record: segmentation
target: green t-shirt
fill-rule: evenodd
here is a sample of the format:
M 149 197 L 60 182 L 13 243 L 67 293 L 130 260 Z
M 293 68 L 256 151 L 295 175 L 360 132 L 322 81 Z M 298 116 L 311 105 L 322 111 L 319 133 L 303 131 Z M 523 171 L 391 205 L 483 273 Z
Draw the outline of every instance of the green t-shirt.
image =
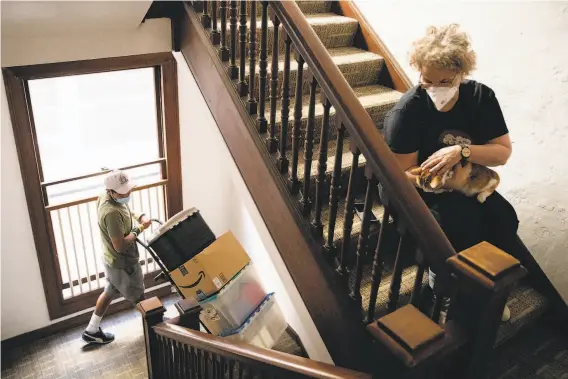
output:
M 112 243 L 112 237 L 121 236 L 127 236 L 132 230 L 134 226 L 133 219 L 139 220 L 139 216 L 132 213 L 127 204 L 121 204 L 115 201 L 106 193 L 100 196 L 97 202 L 98 220 L 104 255 L 104 261 L 108 266 L 116 268 L 129 268 L 139 263 L 139 254 L 136 242 L 129 245 L 124 252 L 120 253 L 115 250 Z

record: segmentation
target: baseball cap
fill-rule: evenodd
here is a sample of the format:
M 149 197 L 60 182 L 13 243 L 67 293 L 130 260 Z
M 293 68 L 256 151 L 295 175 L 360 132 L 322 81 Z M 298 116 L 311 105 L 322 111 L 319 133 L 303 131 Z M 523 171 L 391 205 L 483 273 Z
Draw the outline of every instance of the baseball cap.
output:
M 123 171 L 119 170 L 114 170 L 107 174 L 104 180 L 105 188 L 108 190 L 113 190 L 119 194 L 124 195 L 131 191 L 135 186 L 131 179 L 129 174 Z

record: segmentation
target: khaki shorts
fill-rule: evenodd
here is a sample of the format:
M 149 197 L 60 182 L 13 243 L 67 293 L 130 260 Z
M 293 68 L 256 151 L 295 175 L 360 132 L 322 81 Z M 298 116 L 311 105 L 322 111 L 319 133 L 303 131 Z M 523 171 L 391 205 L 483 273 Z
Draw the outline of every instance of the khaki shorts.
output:
M 123 269 L 110 267 L 104 264 L 107 280 L 107 284 L 105 288 L 105 292 L 110 295 L 113 296 L 119 293 L 128 301 L 135 304 L 142 299 L 144 292 L 144 280 L 141 265 L 137 264 L 130 268 Z

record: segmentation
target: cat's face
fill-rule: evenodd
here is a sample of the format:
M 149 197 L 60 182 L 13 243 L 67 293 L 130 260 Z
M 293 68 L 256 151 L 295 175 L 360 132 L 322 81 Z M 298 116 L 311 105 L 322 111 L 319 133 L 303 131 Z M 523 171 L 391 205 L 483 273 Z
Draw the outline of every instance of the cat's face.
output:
M 442 176 L 436 175 L 432 175 L 429 170 L 423 170 L 419 167 L 411 170 L 411 174 L 416 175 L 416 184 L 420 187 L 426 190 L 437 190 L 443 187 L 448 177 L 447 173 Z

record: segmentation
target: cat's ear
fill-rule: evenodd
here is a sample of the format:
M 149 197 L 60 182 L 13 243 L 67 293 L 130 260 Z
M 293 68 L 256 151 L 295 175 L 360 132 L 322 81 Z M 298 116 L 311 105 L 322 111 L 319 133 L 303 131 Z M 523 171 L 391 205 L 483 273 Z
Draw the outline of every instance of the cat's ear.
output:
M 409 171 L 412 175 L 420 175 L 422 172 L 422 168 L 419 166 L 414 168 Z

